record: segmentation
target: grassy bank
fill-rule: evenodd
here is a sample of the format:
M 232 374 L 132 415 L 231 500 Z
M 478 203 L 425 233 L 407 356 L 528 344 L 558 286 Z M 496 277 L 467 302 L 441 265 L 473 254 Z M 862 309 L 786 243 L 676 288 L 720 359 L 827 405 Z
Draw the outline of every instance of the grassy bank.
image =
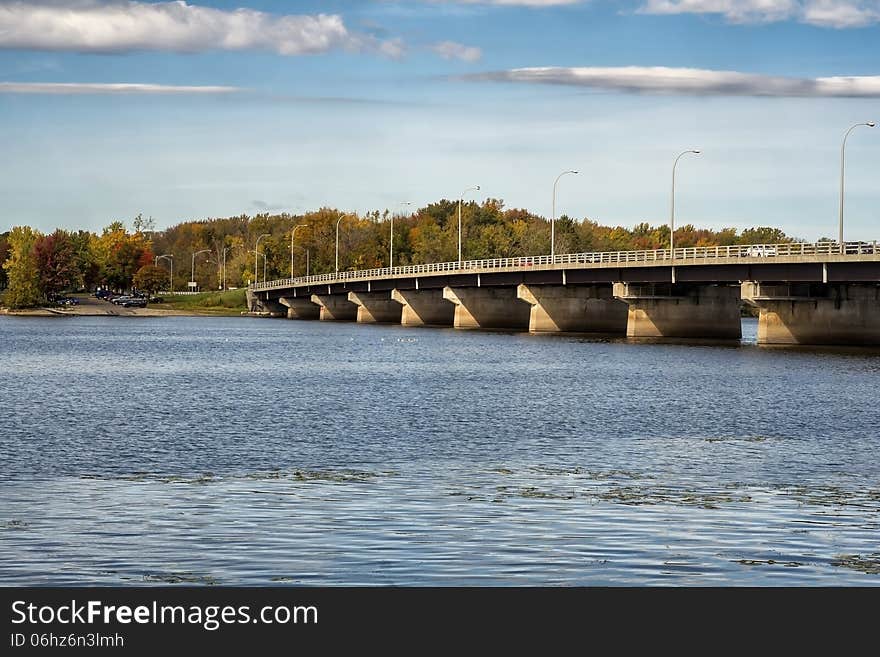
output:
M 238 315 L 243 311 L 247 310 L 246 289 L 239 289 L 220 292 L 207 292 L 194 295 L 163 295 L 164 302 L 160 304 L 150 304 L 150 308 L 173 310 L 203 314 L 232 315 Z

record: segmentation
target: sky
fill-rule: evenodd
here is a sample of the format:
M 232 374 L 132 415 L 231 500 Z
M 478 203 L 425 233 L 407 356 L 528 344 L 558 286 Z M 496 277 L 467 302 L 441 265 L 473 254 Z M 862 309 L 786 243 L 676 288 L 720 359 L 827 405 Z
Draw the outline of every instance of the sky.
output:
M 676 223 L 721 228 L 773 225 L 808 241 L 837 234 L 841 142 L 850 125 L 880 120 L 880 0 L 329 0 L 325 1 L 233 0 L 151 2 L 120 0 L 0 0 L 0 232 L 25 223 L 49 232 L 56 227 L 97 230 L 115 220 L 129 221 L 140 212 L 162 228 L 187 220 L 281 211 L 299 213 L 330 205 L 347 211 L 392 210 L 465 194 L 470 199 L 494 198 L 550 217 L 554 179 L 565 170 L 579 171 L 558 181 L 556 213 L 617 225 L 669 222 L 672 164 L 683 150 L 702 150 L 679 161 L 676 176 Z M 851 132 L 846 149 L 846 239 L 880 240 L 880 129 L 861 126 Z

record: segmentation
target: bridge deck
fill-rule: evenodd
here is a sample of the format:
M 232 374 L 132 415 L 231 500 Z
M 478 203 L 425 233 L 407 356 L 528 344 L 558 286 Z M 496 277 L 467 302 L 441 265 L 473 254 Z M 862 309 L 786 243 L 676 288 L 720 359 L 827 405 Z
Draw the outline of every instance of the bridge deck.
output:
M 312 286 L 318 284 L 329 285 L 357 281 L 405 280 L 434 275 L 525 273 L 535 271 L 557 271 L 672 267 L 681 268 L 740 265 L 820 265 L 838 263 L 880 262 L 880 243 L 875 242 L 847 242 L 842 252 L 839 244 L 832 242 L 678 248 L 672 255 L 668 249 L 637 251 L 626 251 L 562 254 L 552 258 L 548 255 L 449 262 L 363 270 L 340 271 L 310 276 L 268 281 L 249 287 L 256 292 Z

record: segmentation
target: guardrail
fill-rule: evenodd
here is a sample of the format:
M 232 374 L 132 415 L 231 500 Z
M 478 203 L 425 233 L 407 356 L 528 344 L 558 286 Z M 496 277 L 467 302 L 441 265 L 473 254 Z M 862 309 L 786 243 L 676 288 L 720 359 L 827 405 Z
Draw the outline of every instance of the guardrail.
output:
M 448 262 L 359 270 L 342 271 L 302 277 L 275 280 L 249 286 L 250 290 L 259 291 L 319 283 L 331 283 L 355 280 L 389 278 L 418 274 L 445 273 L 470 273 L 489 270 L 572 264 L 587 265 L 619 264 L 653 262 L 667 262 L 671 264 L 725 258 L 769 258 L 791 256 L 830 256 L 843 254 L 838 242 L 818 242 L 814 243 L 790 243 L 676 248 L 672 254 L 669 249 L 580 253 L 517 257 Z M 869 242 L 848 242 L 844 244 L 843 255 L 880 255 L 880 245 L 877 241 Z

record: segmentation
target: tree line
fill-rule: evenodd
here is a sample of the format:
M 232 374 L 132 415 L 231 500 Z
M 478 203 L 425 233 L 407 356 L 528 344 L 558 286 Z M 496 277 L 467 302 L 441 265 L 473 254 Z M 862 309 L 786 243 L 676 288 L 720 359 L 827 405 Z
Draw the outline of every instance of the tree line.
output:
M 260 214 L 182 222 L 161 232 L 154 230 L 153 222 L 138 215 L 128 229 L 122 221 L 114 221 L 99 233 L 58 229 L 48 235 L 23 225 L 0 235 L 0 289 L 5 289 L 3 304 L 16 309 L 40 305 L 56 294 L 71 290 L 93 290 L 99 286 L 121 291 L 136 287 L 149 292 L 167 288 L 184 289 L 192 278 L 202 290 L 245 286 L 257 279 L 273 279 L 319 273 L 334 271 L 336 264 L 336 227 L 339 223 L 339 270 L 389 267 L 391 222 L 394 229 L 394 266 L 451 261 L 458 259 L 458 202 L 443 199 L 405 215 L 393 216 L 388 210 L 354 214 L 327 207 L 303 214 Z M 550 253 L 550 229 L 548 219 L 524 209 L 506 209 L 502 200 L 490 199 L 462 204 L 462 258 L 467 259 L 526 256 Z M 602 225 L 588 218 L 577 220 L 564 215 L 556 219 L 556 253 L 657 249 L 669 246 L 669 226 L 640 223 L 631 228 Z M 687 225 L 675 229 L 676 247 L 792 242 L 796 240 L 775 227 L 715 230 Z M 253 248 L 259 237 L 259 255 Z

